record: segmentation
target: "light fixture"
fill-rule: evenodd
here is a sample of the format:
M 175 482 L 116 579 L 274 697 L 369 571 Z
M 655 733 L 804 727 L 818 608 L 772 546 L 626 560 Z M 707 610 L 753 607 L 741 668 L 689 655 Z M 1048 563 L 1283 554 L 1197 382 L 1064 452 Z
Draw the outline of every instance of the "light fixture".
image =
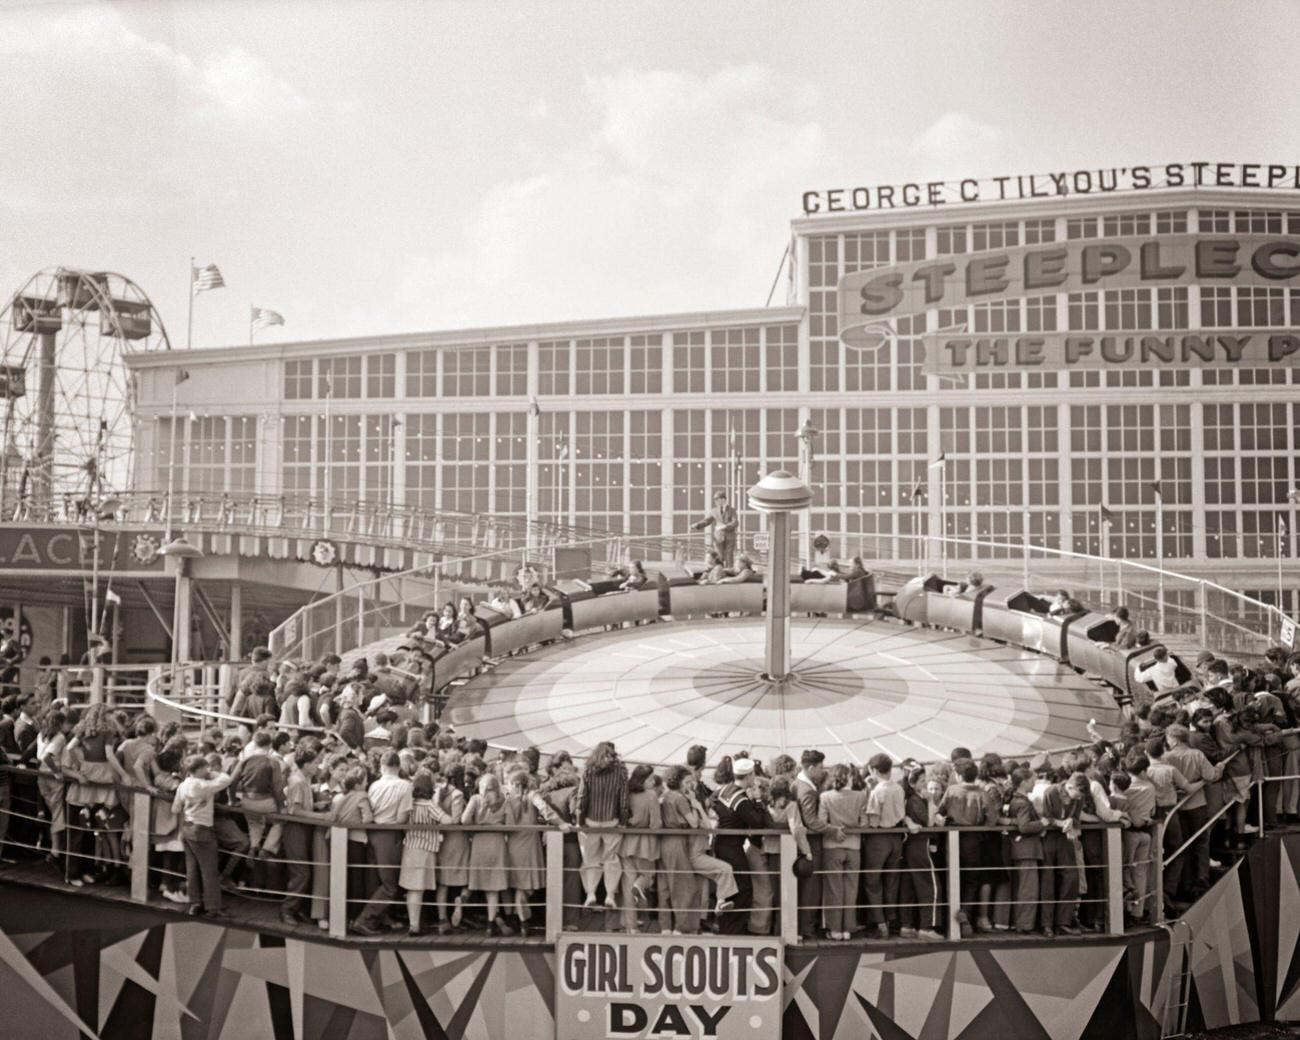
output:
M 160 555 L 181 559 L 194 559 L 203 558 L 204 554 L 200 549 L 187 541 L 183 535 L 179 535 L 163 545 L 159 551 Z

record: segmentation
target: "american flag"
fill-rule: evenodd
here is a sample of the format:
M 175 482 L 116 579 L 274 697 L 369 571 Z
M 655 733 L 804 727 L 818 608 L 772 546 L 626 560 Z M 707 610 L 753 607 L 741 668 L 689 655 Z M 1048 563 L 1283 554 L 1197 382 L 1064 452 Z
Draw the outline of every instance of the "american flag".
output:
M 283 315 L 275 311 L 253 305 L 251 309 L 251 325 L 256 329 L 277 325 L 282 326 L 286 323 Z
M 192 294 L 196 295 L 201 292 L 225 287 L 225 283 L 220 271 L 215 264 L 209 264 L 199 268 L 192 268 Z

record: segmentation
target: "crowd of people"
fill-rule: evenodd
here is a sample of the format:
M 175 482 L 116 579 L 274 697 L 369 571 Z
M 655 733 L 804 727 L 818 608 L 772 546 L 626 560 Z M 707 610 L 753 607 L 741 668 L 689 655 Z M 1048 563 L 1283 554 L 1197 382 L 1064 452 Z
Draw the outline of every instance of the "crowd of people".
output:
M 941 939 L 951 901 L 962 934 L 1003 931 L 1071 935 L 1105 926 L 1105 825 L 1122 829 L 1124 910 L 1129 923 L 1148 919 L 1157 889 L 1174 914 L 1208 888 L 1216 865 L 1247 847 L 1259 827 L 1299 820 L 1300 764 L 1300 657 L 1276 647 L 1255 667 L 1203 654 L 1188 677 L 1158 648 L 1146 670 L 1157 696 L 1134 711 L 1118 735 L 1063 754 L 1006 759 L 957 747 L 944 762 L 896 761 L 882 753 L 865 763 L 829 763 L 816 749 L 761 762 L 741 749 L 706 767 L 707 748 L 693 746 L 679 765 L 624 763 L 611 743 L 598 744 L 580 765 L 566 751 L 492 748 L 431 721 L 424 671 L 434 646 L 449 649 L 482 629 L 468 596 L 422 617 L 399 650 L 345 663 L 333 653 L 313 663 L 277 662 L 260 647 L 239 674 L 221 724 L 196 732 L 141 711 L 69 703 L 49 677 L 0 699 L 0 751 L 29 772 L 0 773 L 0 855 L 47 855 L 74 886 L 126 884 L 133 793 L 150 795 L 150 877 L 160 896 L 206 918 L 224 915 L 223 892 L 277 898 L 283 923 L 327 925 L 331 827 L 346 828 L 349 930 L 366 937 L 404 928 L 412 936 L 476 927 L 495 935 L 527 934 L 545 914 L 545 831 L 562 831 L 564 925 L 673 933 L 769 934 L 778 928 L 782 838 L 793 844 L 799 933 L 805 937 Z M 535 574 L 523 571 L 514 594 L 498 591 L 488 605 L 512 618 L 546 609 L 550 602 Z M 946 828 L 958 834 L 960 888 L 948 892 Z M 611 587 L 635 590 L 648 584 L 643 567 L 632 565 Z M 1141 635 L 1122 607 L 1113 612 L 1120 637 L 1133 646 Z M 1073 613 L 1076 603 L 1062 590 L 1048 610 Z M 1216 827 L 1205 824 L 1228 803 Z

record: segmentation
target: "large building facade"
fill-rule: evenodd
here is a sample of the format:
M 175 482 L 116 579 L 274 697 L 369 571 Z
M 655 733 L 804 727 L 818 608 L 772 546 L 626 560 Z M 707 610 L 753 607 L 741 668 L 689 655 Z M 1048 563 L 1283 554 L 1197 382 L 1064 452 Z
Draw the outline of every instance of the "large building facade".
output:
M 165 489 L 173 458 L 176 489 L 191 493 L 240 492 L 525 517 L 645 534 L 685 533 L 719 489 L 736 496 L 768 469 L 804 467 L 818 493 L 804 531 L 827 534 L 838 551 L 905 561 L 933 555 L 930 534 L 945 529 L 959 558 L 962 541 L 1033 543 L 1092 554 L 1164 560 L 1171 568 L 1217 575 L 1276 601 L 1279 554 L 1290 573 L 1297 546 L 1297 509 L 1288 496 L 1300 483 L 1300 370 L 1285 359 L 1252 367 L 1184 363 L 1061 369 L 1020 367 L 953 375 L 926 364 L 939 329 L 990 339 L 1079 331 L 1128 338 L 1173 331 L 1235 334 L 1300 328 L 1300 278 L 1131 280 L 969 299 L 887 319 L 889 331 L 868 348 L 845 342 L 840 328 L 846 282 L 869 271 L 1041 247 L 1240 236 L 1293 241 L 1300 235 L 1300 192 L 1201 188 L 820 214 L 792 222 L 786 303 L 763 309 L 137 355 L 137 485 Z M 806 421 L 817 431 L 806 454 L 797 433 Z M 174 387 L 179 424 L 170 426 Z

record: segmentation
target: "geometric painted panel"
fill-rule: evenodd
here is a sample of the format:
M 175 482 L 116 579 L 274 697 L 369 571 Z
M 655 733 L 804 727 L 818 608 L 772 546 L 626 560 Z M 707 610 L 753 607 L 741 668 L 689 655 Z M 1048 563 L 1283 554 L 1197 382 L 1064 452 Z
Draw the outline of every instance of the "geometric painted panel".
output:
M 282 1037 L 288 1040 L 376 1040 L 441 1037 L 469 1040 L 550 1040 L 554 1036 L 552 952 L 545 948 L 366 948 L 307 941 L 195 921 L 87 897 L 5 886 L 0 892 L 0 1018 L 5 1039 L 76 1040 L 80 1034 L 102 1040 L 202 1040 L 247 1040 L 251 1037 Z

